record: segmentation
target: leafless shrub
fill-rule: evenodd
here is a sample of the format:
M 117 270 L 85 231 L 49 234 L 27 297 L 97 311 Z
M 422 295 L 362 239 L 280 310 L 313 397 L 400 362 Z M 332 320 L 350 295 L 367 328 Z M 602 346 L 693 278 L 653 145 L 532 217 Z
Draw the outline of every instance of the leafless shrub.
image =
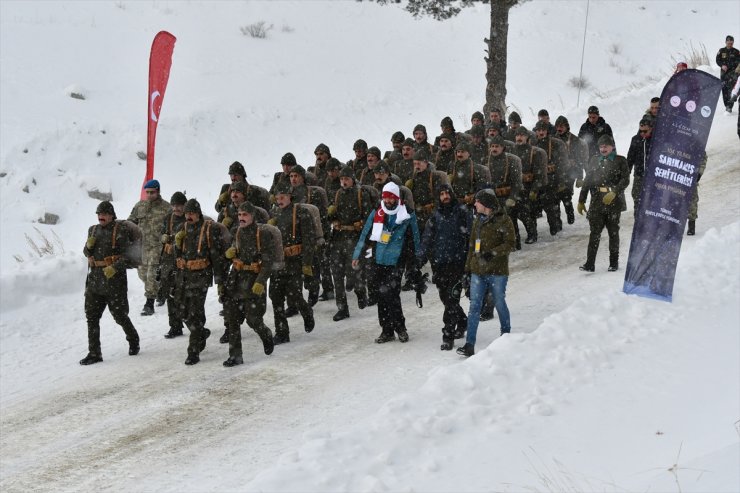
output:
M 19 263 L 23 263 L 24 261 L 23 257 L 21 255 L 15 254 L 14 253 L 13 258 Z
M 622 48 L 620 44 L 616 43 L 611 43 L 608 48 L 608 52 L 613 55 L 617 55 L 621 54 L 622 50 Z
M 678 62 L 686 62 L 689 68 L 695 68 L 704 65 L 711 65 L 710 59 L 707 53 L 705 45 L 701 43 L 700 47 L 696 47 L 690 42 L 684 54 L 680 52 L 675 56 L 670 57 L 672 60 L 671 73 L 675 68 Z
M 263 39 L 267 37 L 267 32 L 274 28 L 272 24 L 268 25 L 264 21 L 260 21 L 246 26 L 242 26 L 240 29 L 243 35 L 248 35 L 253 38 Z
M 41 231 L 35 227 L 34 228 L 38 237 L 36 240 L 26 233 L 24 235 L 28 244 L 31 249 L 31 256 L 35 255 L 41 258 L 45 256 L 53 256 L 56 254 L 63 254 L 65 251 L 63 243 L 57 234 L 52 229 L 53 241 L 51 240 Z M 18 260 L 19 255 L 14 255 L 14 259 Z
M 568 86 L 579 89 L 586 89 L 590 87 L 590 83 L 585 76 L 572 76 L 568 81 Z
M 295 31 L 296 30 L 292 27 L 288 25 L 284 25 L 281 27 L 281 31 L 285 33 L 291 33 Z

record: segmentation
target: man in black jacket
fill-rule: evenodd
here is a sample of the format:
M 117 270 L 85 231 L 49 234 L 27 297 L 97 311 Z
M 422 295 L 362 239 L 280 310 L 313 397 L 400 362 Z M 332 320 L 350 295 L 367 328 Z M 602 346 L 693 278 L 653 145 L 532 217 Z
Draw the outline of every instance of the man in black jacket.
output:
M 629 172 L 633 174 L 632 196 L 634 203 L 634 216 L 637 217 L 638 211 L 640 206 L 642 189 L 646 166 L 652 142 L 652 132 L 653 120 L 645 116 L 640 122 L 638 134 L 632 137 L 629 150 L 627 156 L 627 161 Z
M 740 51 L 733 47 L 734 39 L 730 34 L 726 38 L 726 46 L 720 49 L 716 56 L 716 63 L 721 69 L 721 79 L 723 83 L 722 89 L 723 101 L 727 112 L 731 114 L 734 103 L 731 94 L 737 76 L 735 70 L 740 62 Z
M 598 158 L 600 154 L 598 142 L 601 136 L 608 135 L 613 137 L 613 133 L 611 128 L 600 115 L 598 107 L 591 105 L 588 109 L 588 115 L 587 119 L 582 125 L 577 136 L 587 142 L 589 153 L 589 159 L 594 157 Z

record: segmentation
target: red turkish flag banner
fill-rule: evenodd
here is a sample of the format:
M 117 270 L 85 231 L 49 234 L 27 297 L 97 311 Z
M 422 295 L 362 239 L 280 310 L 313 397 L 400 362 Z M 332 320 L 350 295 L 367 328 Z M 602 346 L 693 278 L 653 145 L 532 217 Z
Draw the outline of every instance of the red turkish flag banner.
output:
M 157 126 L 170 72 L 172 55 L 176 38 L 168 32 L 162 31 L 155 36 L 152 44 L 149 65 L 149 84 L 147 118 L 148 122 L 147 131 L 147 168 L 143 184 L 152 179 L 154 175 L 154 155 Z M 146 198 L 142 183 L 141 199 Z

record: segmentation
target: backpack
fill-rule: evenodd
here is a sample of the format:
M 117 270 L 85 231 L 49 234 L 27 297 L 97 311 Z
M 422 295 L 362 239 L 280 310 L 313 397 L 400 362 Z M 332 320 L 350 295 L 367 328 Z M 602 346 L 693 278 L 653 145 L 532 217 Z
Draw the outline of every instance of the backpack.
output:
M 315 242 L 316 246 L 320 246 L 325 243 L 323 229 L 321 221 L 320 213 L 319 209 L 315 205 L 306 203 L 298 203 L 296 205 L 308 211 L 312 219 L 314 224 Z
M 122 220 L 117 222 L 122 225 L 122 234 L 127 237 L 129 246 L 121 253 L 133 267 L 138 267 L 142 265 L 143 243 L 143 237 L 141 229 L 139 226 L 132 222 L 127 220 Z

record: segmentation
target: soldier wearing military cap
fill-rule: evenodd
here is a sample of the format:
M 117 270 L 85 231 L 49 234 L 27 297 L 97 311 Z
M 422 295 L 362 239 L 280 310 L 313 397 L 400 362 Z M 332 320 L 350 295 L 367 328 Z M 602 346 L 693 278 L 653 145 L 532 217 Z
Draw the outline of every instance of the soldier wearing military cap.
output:
M 270 202 L 274 204 L 274 198 L 276 187 L 281 183 L 290 184 L 290 180 L 289 176 L 291 168 L 297 164 L 298 164 L 295 157 L 292 152 L 288 152 L 283 155 L 280 162 L 282 171 L 275 173 L 271 187 L 269 191 L 270 195 Z
M 368 149 L 366 157 L 367 165 L 359 174 L 355 172 L 355 174 L 360 185 L 372 186 L 375 181 L 374 170 L 378 163 L 381 161 L 379 147 L 373 146 Z
M 160 235 L 160 230 L 163 219 L 171 210 L 170 204 L 161 197 L 159 180 L 153 179 L 143 184 L 146 198 L 136 203 L 131 211 L 128 220 L 139 226 L 142 232 L 143 247 L 141 264 L 137 269 L 138 276 L 144 284 L 146 301 L 140 315 L 147 316 L 154 314 L 154 305 L 159 289 L 159 284 L 156 279 L 156 272 L 159 265 L 159 257 L 161 252 Z M 160 299 L 159 307 L 163 304 Z
M 563 141 L 566 151 L 566 159 L 568 163 L 567 167 L 568 171 L 565 183 L 566 190 L 558 192 L 558 199 L 563 203 L 566 213 L 568 224 L 573 224 L 575 219 L 572 198 L 574 189 L 572 185 L 581 186 L 585 167 L 588 161 L 588 148 L 585 142 L 570 131 L 570 126 L 567 118 L 561 115 L 555 121 L 556 137 Z
M 401 179 L 403 183 L 412 177 L 414 172 L 413 158 L 415 151 L 415 143 L 413 139 L 408 138 L 401 144 L 401 155 L 402 159 L 396 161 L 394 165 L 390 170 L 392 174 L 396 175 Z
M 232 188 L 235 183 L 244 183 L 244 200 L 248 200 L 255 205 L 266 210 L 270 208 L 270 193 L 265 189 L 256 185 L 250 184 L 247 180 L 247 174 L 243 165 L 240 162 L 236 161 L 230 165 L 228 173 L 232 182 L 222 185 L 216 205 L 215 204 L 216 211 L 220 213 L 230 202 Z
M 519 218 L 524 224 L 527 233 L 526 244 L 536 243 L 537 239 L 537 201 L 540 191 L 547 183 L 547 172 L 546 168 L 547 156 L 545 151 L 529 143 L 530 131 L 522 126 L 518 126 L 515 133 L 516 144 L 512 152 L 520 159 L 522 168 L 522 187 L 521 208 Z
M 326 165 L 329 159 L 332 157 L 330 149 L 326 144 L 320 143 L 315 149 L 314 154 L 316 159 L 314 166 L 309 166 L 306 171 L 312 173 L 316 176 L 316 183 L 324 183 L 327 177 L 326 169 Z
M 414 151 L 422 150 L 431 156 L 437 151 L 436 147 L 428 142 L 428 134 L 425 126 L 421 124 L 417 124 L 414 128 L 412 133 L 413 137 L 414 145 Z
M 292 188 L 285 184 L 279 184 L 275 191 L 276 205 L 269 223 L 277 227 L 280 231 L 285 260 L 284 267 L 272 273 L 269 294 L 273 307 L 275 326 L 274 343 L 279 344 L 290 342 L 289 326 L 285 312 L 286 301 L 296 307 L 303 317 L 305 332 L 311 332 L 315 325 L 312 307 L 303 297 L 302 289 L 304 278 L 312 279 L 314 275 L 315 236 L 313 219 L 308 211 L 294 202 Z
M 464 142 L 460 142 L 457 146 L 455 152 L 456 159 L 448 175 L 448 181 L 452 188 L 456 197 L 472 211 L 475 193 L 486 184 L 490 182 L 490 174 L 488 168 L 474 162 L 471 158 L 471 144 Z
M 546 215 L 551 235 L 556 235 L 562 228 L 559 194 L 567 192 L 568 174 L 568 162 L 564 143 L 551 135 L 549 130 L 552 125 L 542 120 L 535 125 L 535 131 L 537 138 L 537 146 L 546 153 L 547 184 L 540 189 L 539 201 Z
M 383 160 L 392 165 L 398 160 L 402 159 L 401 150 L 401 146 L 406 139 L 404 135 L 401 131 L 397 131 L 392 134 L 391 140 L 392 150 L 390 151 L 386 151 L 385 155 L 383 156 Z
M 368 144 L 362 139 L 357 139 L 353 145 L 353 151 L 355 155 L 355 159 L 348 161 L 346 164 L 352 167 L 353 171 L 357 177 L 362 171 L 367 168 L 367 160 L 366 158 L 368 150 Z
M 450 133 L 444 133 L 438 137 L 438 150 L 434 157 L 434 164 L 436 170 L 449 174 L 455 162 L 455 144 L 456 140 L 454 134 Z
M 228 265 L 224 253 L 230 243 L 228 230 L 220 227 L 216 222 L 203 218 L 200 203 L 191 197 L 184 206 L 185 222 L 175 236 L 175 252 L 177 268 L 175 298 L 182 312 L 182 317 L 190 332 L 185 365 L 193 365 L 199 362 L 199 354 L 206 348 L 206 340 L 210 335 L 210 331 L 206 327 L 205 302 L 209 286 L 217 283 L 219 298 L 224 294 L 223 284 L 226 277 Z
M 435 191 L 440 184 L 448 183 L 448 176 L 444 173 L 440 171 L 433 171 L 429 165 L 429 155 L 424 151 L 417 151 L 414 155 L 414 174 L 412 178 L 406 182 L 405 186 L 410 189 L 414 200 L 414 206 L 420 233 L 423 234 L 423 230 L 428 220 L 431 216 L 434 210 L 436 202 L 436 195 Z
M 626 209 L 624 191 L 629 184 L 629 168 L 625 158 L 616 154 L 614 141 L 611 135 L 602 135 L 599 139 L 598 144 L 600 156 L 591 158 L 580 194 L 577 209 L 581 215 L 586 211 L 590 227 L 590 234 L 588 246 L 586 263 L 579 267 L 582 271 L 595 272 L 595 262 L 602 231 L 606 226 L 609 242 L 609 266 L 608 271 L 612 272 L 618 270 L 619 249 L 619 224 L 621 212 Z M 590 192 L 591 198 L 588 210 L 584 206 Z
M 267 282 L 273 272 L 282 267 L 282 245 L 279 231 L 273 226 L 265 224 L 257 224 L 256 217 L 257 209 L 249 202 L 243 202 L 238 208 L 238 226 L 230 247 L 225 253 L 225 257 L 231 261 L 232 265 L 226 283 L 224 308 L 229 347 L 229 358 L 222 364 L 228 368 L 243 363 L 241 336 L 241 325 L 244 320 L 259 336 L 263 344 L 264 354 L 269 355 L 273 352 L 274 344 L 272 330 L 265 325 L 263 317 L 266 311 L 266 290 Z
M 534 132 L 536 132 L 538 124 L 544 124 L 547 131 L 547 135 L 554 135 L 556 131 L 554 125 L 550 122 L 550 118 L 549 113 L 546 109 L 541 109 L 538 113 L 538 122 L 532 130 Z
M 331 223 L 332 233 L 329 247 L 331 262 L 331 269 L 335 287 L 337 311 L 333 318 L 335 322 L 349 317 L 349 312 L 346 291 L 354 289 L 357 298 L 358 308 L 363 309 L 368 305 L 362 266 L 358 269 L 353 269 L 351 264 L 353 251 L 365 220 L 375 206 L 375 202 L 367 189 L 359 185 L 355 179 L 354 172 L 350 166 L 345 166 L 340 173 L 341 188 L 335 192 L 332 205 L 329 209 L 329 219 Z
M 162 245 L 159 276 L 160 280 L 160 297 L 166 299 L 169 324 L 169 331 L 163 336 L 169 339 L 183 335 L 183 322 L 181 314 L 174 298 L 176 265 L 175 260 L 175 250 L 174 239 L 175 235 L 181 228 L 185 221 L 184 210 L 187 199 L 184 193 L 177 191 L 172 196 L 170 202 L 173 210 L 164 218 L 161 233 L 161 241 Z
M 342 164 L 337 158 L 331 158 L 327 163 L 326 167 L 327 173 L 327 178 L 323 187 L 326 193 L 328 204 L 330 207 L 333 203 L 333 196 L 341 187 L 339 176 L 342 168 Z
M 88 330 L 88 355 L 78 362 L 82 365 L 88 365 L 103 361 L 100 339 L 100 319 L 107 306 L 116 323 L 122 327 L 129 345 L 129 355 L 136 355 L 139 351 L 139 336 L 128 315 L 129 309 L 127 294 L 127 281 L 126 268 L 132 268 L 135 264 L 131 257 L 132 237 L 129 223 L 117 220 L 113 205 L 107 201 L 102 201 L 96 209 L 98 223 L 88 229 L 87 240 L 83 249 L 89 266 L 85 287 L 85 312 Z
M 521 201 L 522 179 L 521 160 L 515 155 L 505 151 L 505 141 L 502 136 L 498 135 L 491 139 L 487 164 L 491 175 L 491 186 L 500 204 L 508 214 L 514 226 L 517 250 L 521 250 L 521 239 L 518 224 L 518 218 L 523 212 Z

